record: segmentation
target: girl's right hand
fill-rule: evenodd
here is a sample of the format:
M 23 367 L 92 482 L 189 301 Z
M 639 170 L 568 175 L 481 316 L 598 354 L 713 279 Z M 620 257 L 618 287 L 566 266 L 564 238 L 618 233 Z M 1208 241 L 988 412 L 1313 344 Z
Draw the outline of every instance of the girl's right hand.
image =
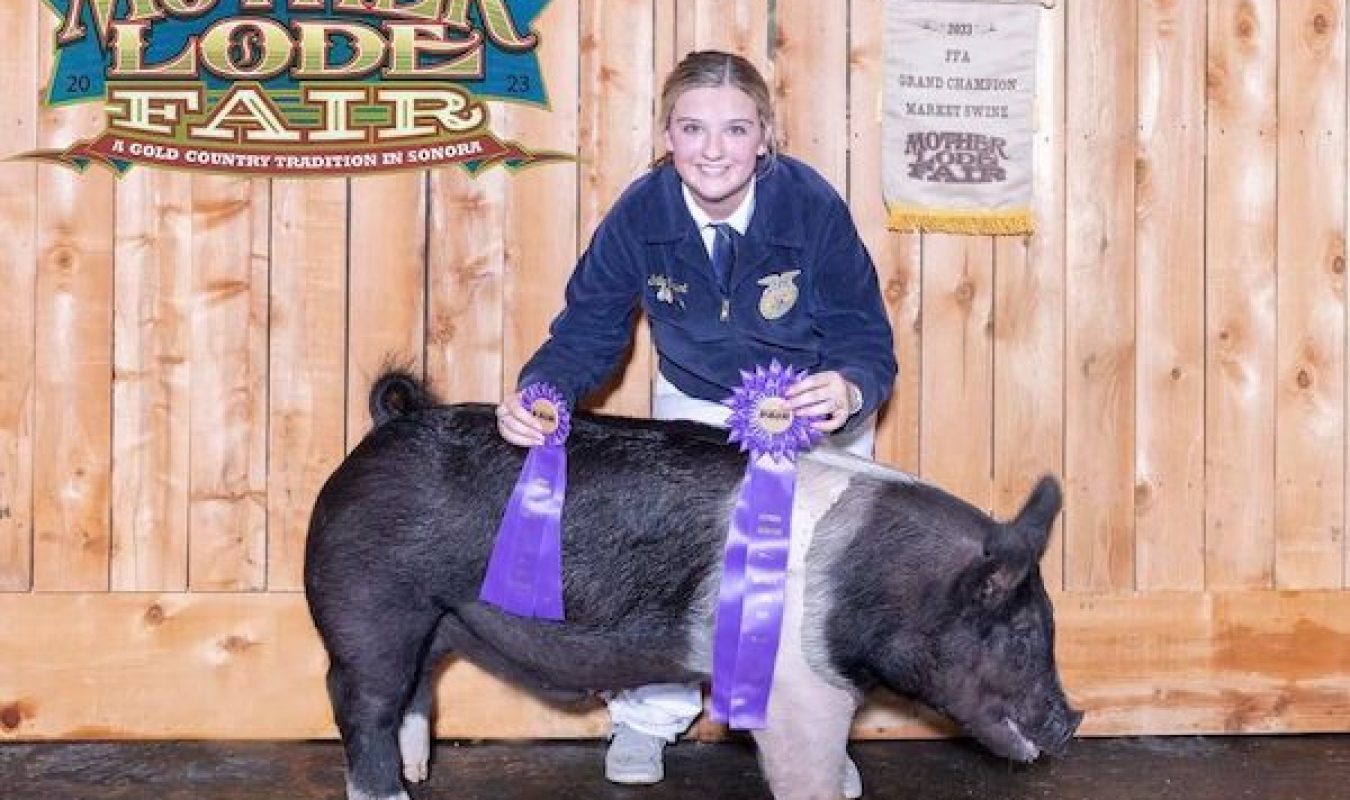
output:
M 495 409 L 498 432 L 507 441 L 520 447 L 530 447 L 544 444 L 546 434 L 541 423 L 521 402 L 521 392 L 516 392 L 506 397 Z

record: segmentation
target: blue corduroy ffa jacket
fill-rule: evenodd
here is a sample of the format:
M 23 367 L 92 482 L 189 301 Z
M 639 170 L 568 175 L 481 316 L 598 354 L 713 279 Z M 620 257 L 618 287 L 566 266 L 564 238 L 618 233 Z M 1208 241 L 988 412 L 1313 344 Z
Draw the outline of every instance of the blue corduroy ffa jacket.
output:
M 755 208 L 745 235 L 736 240 L 736 260 L 725 289 L 716 284 L 704 242 L 685 204 L 677 172 L 667 162 L 637 179 L 623 194 L 599 226 L 567 285 L 564 311 L 551 323 L 550 337 L 522 369 L 519 386 L 542 380 L 555 384 L 574 405 L 609 377 L 628 345 L 638 305 L 649 316 L 662 374 L 685 394 L 716 402 L 726 399 L 741 382 L 740 371 L 777 361 L 810 372 L 837 370 L 862 390 L 864 406 L 844 430 L 870 414 L 889 396 L 897 370 L 892 337 L 873 264 L 841 198 L 815 170 L 795 159 L 778 155 L 757 176 Z

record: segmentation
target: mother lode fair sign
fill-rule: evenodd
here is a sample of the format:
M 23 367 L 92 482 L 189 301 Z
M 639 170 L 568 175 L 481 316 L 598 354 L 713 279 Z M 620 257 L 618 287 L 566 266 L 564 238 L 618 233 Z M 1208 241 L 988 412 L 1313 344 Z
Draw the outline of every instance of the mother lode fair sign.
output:
M 518 143 L 499 139 L 491 130 L 487 99 L 548 106 L 537 54 L 542 39 L 532 25 L 549 0 L 45 0 L 60 20 L 55 39 L 56 61 L 46 100 L 49 105 L 101 101 L 108 120 L 102 133 L 59 150 L 27 154 L 83 168 L 93 161 L 123 172 L 137 164 L 164 168 L 297 177 L 371 173 L 459 164 L 474 172 L 498 164 L 516 167 L 566 156 L 532 152 Z

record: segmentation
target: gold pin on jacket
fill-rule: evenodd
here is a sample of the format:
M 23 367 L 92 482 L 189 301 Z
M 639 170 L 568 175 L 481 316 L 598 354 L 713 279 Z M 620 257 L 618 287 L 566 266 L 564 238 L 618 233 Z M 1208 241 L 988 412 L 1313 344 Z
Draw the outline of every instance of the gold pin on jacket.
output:
M 795 304 L 799 296 L 799 291 L 793 279 L 800 274 L 800 270 L 792 270 L 767 276 L 758 280 L 758 285 L 765 287 L 759 302 L 759 311 L 766 320 L 776 320 L 788 313 Z

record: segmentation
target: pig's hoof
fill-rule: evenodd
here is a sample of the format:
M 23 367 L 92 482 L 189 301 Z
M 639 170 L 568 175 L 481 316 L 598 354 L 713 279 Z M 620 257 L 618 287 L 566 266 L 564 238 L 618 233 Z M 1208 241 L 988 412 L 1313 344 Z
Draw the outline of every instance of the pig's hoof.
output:
M 848 800 L 857 800 L 863 796 L 863 790 L 861 776 L 853 760 L 846 756 L 843 770 L 842 785 L 844 797 Z
M 409 782 L 418 783 L 425 781 L 429 774 L 430 746 L 430 727 L 428 718 L 420 714 L 410 713 L 405 716 L 399 729 L 399 749 L 402 762 L 404 778 Z
M 346 792 L 347 800 L 412 800 L 407 793 L 401 791 L 396 794 L 385 797 L 378 797 L 370 793 L 361 790 L 355 787 L 349 779 L 347 782 Z
M 403 766 L 403 776 L 408 782 L 415 783 L 420 783 L 428 779 L 429 773 L 428 761 L 414 763 L 405 763 Z

